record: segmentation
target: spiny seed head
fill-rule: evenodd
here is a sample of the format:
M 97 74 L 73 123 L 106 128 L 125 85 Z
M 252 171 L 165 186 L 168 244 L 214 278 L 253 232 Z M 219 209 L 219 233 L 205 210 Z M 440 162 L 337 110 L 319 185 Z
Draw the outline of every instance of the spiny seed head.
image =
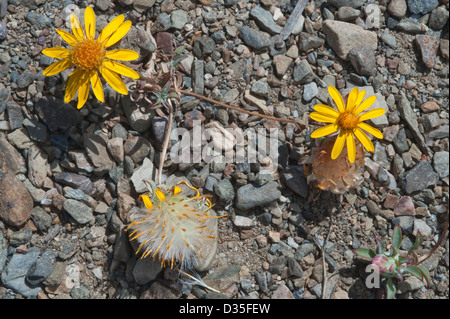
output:
M 359 186 L 363 179 L 364 157 L 364 152 L 361 143 L 357 142 L 355 143 L 356 153 L 355 160 L 352 164 L 348 159 L 347 148 L 345 147 L 339 156 L 334 160 L 331 159 L 331 152 L 336 138 L 331 138 L 326 140 L 318 147 L 313 149 L 312 154 L 312 171 L 308 178 L 308 182 L 313 184 L 323 190 L 327 190 L 337 194 L 342 194 Z
M 210 210 L 212 206 L 206 196 L 201 196 L 198 190 L 183 181 L 182 183 L 198 192 L 195 197 L 189 197 L 182 192 L 178 184 L 167 191 L 162 188 L 158 188 L 151 197 L 147 195 L 141 195 L 139 199 L 144 203 L 146 210 L 137 210 L 129 216 L 130 222 L 127 229 L 131 241 L 136 240 L 139 244 L 136 254 L 141 254 L 141 259 L 150 256 L 154 259 L 158 257 L 163 267 L 167 265 L 173 266 L 178 263 L 184 268 L 189 268 L 197 262 L 206 253 L 204 249 L 208 241 L 215 240 L 214 224 L 211 223 L 216 216 Z

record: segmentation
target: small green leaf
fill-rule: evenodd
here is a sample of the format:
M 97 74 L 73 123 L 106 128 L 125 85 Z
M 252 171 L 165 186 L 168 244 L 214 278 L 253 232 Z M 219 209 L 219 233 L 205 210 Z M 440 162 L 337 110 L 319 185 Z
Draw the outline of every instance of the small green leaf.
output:
M 399 264 L 407 263 L 411 260 L 409 258 L 401 256 L 399 256 L 398 259 Z
M 423 241 L 423 237 L 420 232 L 421 231 L 418 231 L 416 236 L 415 241 L 412 248 L 409 250 L 409 254 L 410 253 L 416 250 L 422 245 Z
M 365 259 L 367 259 L 371 260 L 375 257 L 376 253 L 373 250 L 364 248 L 356 248 L 358 249 L 354 249 L 353 252 L 354 253 L 359 256 Z
M 428 287 L 430 284 L 430 274 L 428 270 L 425 266 L 421 265 L 418 265 L 417 268 L 421 271 L 423 275 L 423 277 L 422 281 L 424 278 L 427 284 Z
M 397 223 L 394 227 L 394 229 L 392 241 L 392 245 L 395 249 L 397 251 L 399 250 L 402 240 L 402 234 L 400 226 Z
M 377 248 L 377 252 L 378 254 L 382 254 L 384 252 L 385 248 L 384 244 L 382 242 L 379 238 L 376 238 Z
M 419 279 L 423 281 L 424 277 L 424 276 L 422 272 L 418 267 L 415 266 L 411 266 L 407 268 L 406 267 L 405 272 L 409 273 L 413 275 Z
M 396 288 L 391 278 L 388 278 L 386 283 L 387 297 L 389 299 L 393 299 L 395 297 L 396 289 Z

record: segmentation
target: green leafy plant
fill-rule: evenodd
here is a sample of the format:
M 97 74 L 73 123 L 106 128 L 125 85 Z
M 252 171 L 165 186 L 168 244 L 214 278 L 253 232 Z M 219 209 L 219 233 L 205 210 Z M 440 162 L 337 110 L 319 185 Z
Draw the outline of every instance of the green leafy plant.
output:
M 396 223 L 394 230 L 391 244 L 387 248 L 377 237 L 377 250 L 376 252 L 371 249 L 363 248 L 354 249 L 353 252 L 364 259 L 371 261 L 371 265 L 378 269 L 379 273 L 386 285 L 387 298 L 390 299 L 394 298 L 397 289 L 396 287 L 396 283 L 404 280 L 404 276 L 412 275 L 418 278 L 426 284 L 430 285 L 430 273 L 423 265 L 419 265 L 417 255 L 415 252 L 423 243 L 423 236 L 418 231 L 414 244 L 404 257 L 400 252 L 400 247 L 402 240 L 402 234 L 400 226 Z

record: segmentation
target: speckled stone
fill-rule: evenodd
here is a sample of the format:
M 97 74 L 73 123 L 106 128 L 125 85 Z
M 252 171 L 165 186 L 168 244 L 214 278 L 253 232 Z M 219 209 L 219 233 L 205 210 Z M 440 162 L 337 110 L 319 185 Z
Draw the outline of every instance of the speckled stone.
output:
M 432 68 L 434 65 L 439 46 L 439 38 L 426 35 L 416 35 L 415 39 L 417 44 L 418 44 L 424 64 L 429 68 Z

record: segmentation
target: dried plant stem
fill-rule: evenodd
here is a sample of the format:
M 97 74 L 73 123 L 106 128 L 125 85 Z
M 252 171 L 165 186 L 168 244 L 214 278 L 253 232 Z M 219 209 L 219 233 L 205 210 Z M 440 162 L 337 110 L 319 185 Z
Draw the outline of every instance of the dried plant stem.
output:
M 179 90 L 179 93 L 186 95 L 194 96 L 195 97 L 202 100 L 227 108 L 240 112 L 245 113 L 250 115 L 268 119 L 280 122 L 288 123 L 292 123 L 296 124 L 294 119 L 284 119 L 271 116 L 254 112 L 249 111 L 236 107 L 220 102 L 214 100 L 195 93 L 193 92 L 183 90 Z
M 158 173 L 156 183 L 158 185 L 162 184 L 161 183 L 161 179 L 163 167 L 168 146 L 170 137 L 171 130 L 173 118 L 172 104 L 171 106 L 169 114 L 169 118 L 167 127 L 166 128 L 166 133 L 161 152 L 160 157 L 159 165 L 158 169 Z M 170 105 L 170 100 L 169 103 Z
M 434 247 L 428 252 L 419 258 L 417 264 L 419 264 L 423 262 L 427 259 L 436 251 L 443 241 L 444 240 L 449 227 L 449 201 L 447 204 L 447 214 L 446 223 L 444 227 L 443 231 L 438 241 Z

